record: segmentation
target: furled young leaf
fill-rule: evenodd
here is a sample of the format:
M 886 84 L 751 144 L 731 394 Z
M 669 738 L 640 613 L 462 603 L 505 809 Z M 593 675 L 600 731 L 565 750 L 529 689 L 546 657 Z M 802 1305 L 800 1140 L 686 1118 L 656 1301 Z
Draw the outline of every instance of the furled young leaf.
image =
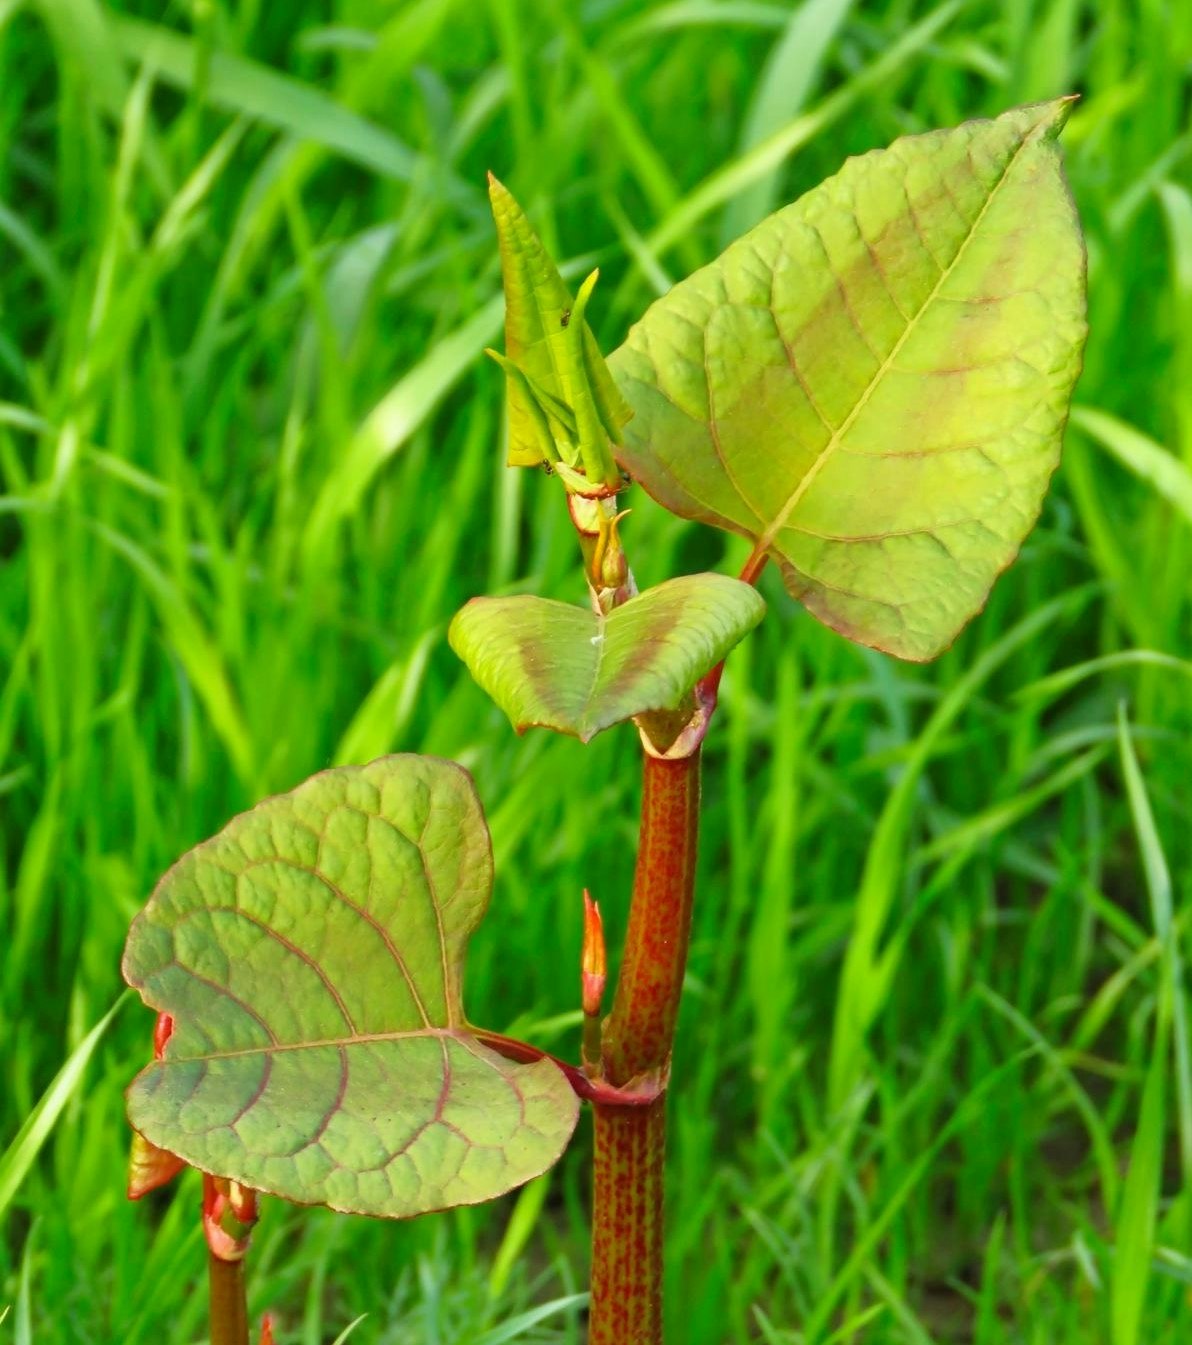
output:
M 1056 139 L 1070 100 L 1017 109 L 997 119 L 907 138 L 848 162 L 840 173 L 769 219 L 653 305 L 609 363 L 636 415 L 627 429 L 621 464 L 671 511 L 744 534 L 779 562 L 788 587 L 817 617 L 847 637 L 908 659 L 925 660 L 941 652 L 977 611 L 1033 524 L 1054 467 L 1085 333 L 1085 262 L 1077 218 L 1064 181 Z
M 581 436 L 600 432 L 615 442 L 632 412 L 618 390 L 583 314 L 592 279 L 578 306 L 520 206 L 504 186 L 490 175 L 490 199 L 498 235 L 506 300 L 505 355 L 526 377 L 507 377 L 509 416 L 509 465 L 536 465 L 545 460 L 541 445 L 543 415 L 560 402 L 571 417 L 548 418 L 559 456 L 574 469 L 581 465 Z M 534 389 L 543 391 L 542 406 L 535 407 Z
M 153 1144 L 138 1132 L 134 1131 L 130 1147 L 126 1190 L 129 1200 L 137 1200 L 167 1184 L 187 1166 L 183 1160 Z
M 585 742 L 604 729 L 647 711 L 669 709 L 762 618 L 766 605 L 751 585 L 718 574 L 701 574 L 677 578 L 643 593 L 603 617 L 589 609 L 530 596 L 473 599 L 453 618 L 448 640 L 476 680 L 503 709 L 519 732 L 533 725 L 575 735 Z
M 493 874 L 488 830 L 468 775 L 452 762 L 406 755 L 327 771 L 235 818 L 217 837 L 195 848 L 167 873 L 131 930 L 124 958 L 124 975 L 150 1006 L 173 1015 L 174 1029 L 161 1058 L 138 1076 L 128 1092 L 129 1120 L 147 1139 L 201 1169 L 297 1201 L 398 1218 L 492 1198 L 546 1170 L 563 1151 L 576 1122 L 578 1101 L 563 1074 L 551 1060 L 515 1065 L 479 1044 L 464 1019 L 460 982 L 465 947 L 487 904 Z

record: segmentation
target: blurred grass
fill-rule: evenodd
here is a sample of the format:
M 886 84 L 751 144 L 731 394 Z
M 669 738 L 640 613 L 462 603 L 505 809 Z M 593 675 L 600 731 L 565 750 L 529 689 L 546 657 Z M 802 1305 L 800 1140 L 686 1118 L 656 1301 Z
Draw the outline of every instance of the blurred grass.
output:
M 1089 236 L 1092 335 L 1064 463 L 1039 529 L 958 647 L 930 669 L 896 665 L 823 632 L 765 577 L 770 619 L 732 661 L 707 766 L 701 893 L 676 1076 L 668 1281 L 676 1342 L 1176 1343 L 1192 1330 L 1192 1114 L 1180 950 L 1189 941 L 1192 379 L 1192 7 L 1153 0 L 593 2 L 565 11 L 523 0 L 136 5 L 77 0 L 1 0 L 0 32 L 0 927 L 6 952 L 0 989 L 0 1166 L 12 1190 L 0 1251 L 0 1339 L 44 1343 L 198 1342 L 204 1333 L 194 1178 L 145 1207 L 123 1201 L 122 1087 L 146 1056 L 151 1022 L 132 1005 L 88 1037 L 118 997 L 122 932 L 163 867 L 244 805 L 329 763 L 407 749 L 452 755 L 473 769 L 492 821 L 499 873 L 494 909 L 469 961 L 472 1016 L 572 1051 L 582 885 L 602 899 L 612 938 L 623 925 L 635 827 L 635 743 L 627 730 L 581 746 L 535 734 L 517 741 L 444 646 L 444 624 L 469 595 L 516 585 L 576 597 L 574 541 L 549 482 L 500 470 L 501 379 L 477 356 L 499 322 L 497 261 L 481 188 L 490 167 L 519 195 L 557 255 L 603 267 L 595 310 L 608 346 L 661 287 L 853 154 L 911 132 L 1074 90 L 1085 95 L 1065 135 L 1072 183 Z M 269 1205 L 253 1251 L 253 1310 L 277 1309 L 281 1341 L 330 1342 L 363 1312 L 354 1342 L 581 1341 L 587 1133 L 572 1154 L 547 1182 L 497 1205 L 396 1227 Z M 736 545 L 668 518 L 639 497 L 626 534 L 640 579 L 739 562 Z

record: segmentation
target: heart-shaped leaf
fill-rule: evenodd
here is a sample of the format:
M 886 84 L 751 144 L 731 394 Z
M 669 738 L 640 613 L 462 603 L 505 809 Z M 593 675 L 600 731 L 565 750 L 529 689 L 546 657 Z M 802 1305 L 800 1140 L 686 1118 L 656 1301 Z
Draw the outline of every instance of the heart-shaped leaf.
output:
M 465 947 L 487 904 L 493 872 L 488 831 L 469 776 L 451 762 L 406 755 L 326 772 L 234 819 L 219 835 L 191 851 L 167 873 L 129 933 L 123 973 L 151 1007 L 172 1014 L 175 1026 L 162 1057 L 139 1075 L 128 1092 L 129 1120 L 145 1138 L 202 1170 L 304 1203 L 322 1203 L 344 1211 L 399 1217 L 490 1199 L 546 1170 L 563 1151 L 576 1123 L 578 1102 L 562 1071 L 548 1059 L 517 1065 L 481 1045 L 464 1021 L 460 981 Z
M 853 640 L 917 661 L 938 655 L 977 611 L 1033 524 L 1054 468 L 1085 333 L 1085 261 L 1077 217 L 1064 181 L 1056 139 L 1070 105 L 1067 99 L 919 136 L 849 161 L 840 173 L 766 221 L 653 305 L 609 363 L 636 415 L 627 428 L 621 463 L 669 510 L 746 535 L 780 563 L 788 588 L 822 621 Z
M 670 709 L 764 616 L 765 603 L 752 586 L 719 574 L 701 574 L 676 578 L 645 592 L 604 616 L 584 608 L 531 596 L 473 599 L 455 616 L 449 631 L 449 642 L 479 683 L 509 717 L 519 732 L 531 726 L 547 727 L 588 741 L 599 731 L 648 711 Z

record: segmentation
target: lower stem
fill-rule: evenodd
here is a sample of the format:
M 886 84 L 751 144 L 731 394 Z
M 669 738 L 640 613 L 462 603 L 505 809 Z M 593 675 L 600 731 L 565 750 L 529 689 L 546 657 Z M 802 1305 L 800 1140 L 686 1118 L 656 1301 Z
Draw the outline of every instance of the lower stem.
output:
M 625 1087 L 641 1076 L 655 1076 L 664 1086 L 669 1069 L 689 944 L 698 827 L 700 756 L 699 750 L 677 761 L 644 755 L 642 816 L 632 902 L 624 952 L 613 1008 L 604 1026 L 602 1052 L 603 1076 L 616 1087 Z M 663 1210 L 666 1088 L 650 1106 L 632 1108 L 601 1103 L 595 1105 L 594 1207 L 590 1345 L 662 1345 Z
M 226 1261 L 209 1252 L 208 1257 L 210 1322 L 210 1345 L 249 1345 L 245 1266 L 243 1260 Z
M 664 1095 L 645 1108 L 595 1106 L 594 1209 L 592 1254 L 590 1345 L 655 1345 L 662 1340 L 663 1198 L 666 1099 Z

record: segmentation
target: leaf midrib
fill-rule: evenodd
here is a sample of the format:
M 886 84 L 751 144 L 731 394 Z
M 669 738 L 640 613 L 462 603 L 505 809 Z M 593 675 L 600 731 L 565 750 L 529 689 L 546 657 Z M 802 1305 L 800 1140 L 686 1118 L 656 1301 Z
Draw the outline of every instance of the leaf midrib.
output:
M 584 730 L 592 728 L 591 718 L 594 703 L 600 690 L 600 680 L 604 660 L 605 646 L 608 639 L 611 619 L 617 609 L 611 614 L 591 614 L 595 618 L 597 634 L 596 638 L 588 637 L 590 646 L 594 646 L 596 651 L 591 684 L 583 705 L 582 722 Z
M 1024 151 L 1044 132 L 1047 123 L 1039 121 L 1023 138 L 992 187 L 947 267 L 942 270 L 930 292 L 907 323 L 901 335 L 884 360 L 878 367 L 857 401 L 763 533 L 758 537 L 753 554 L 758 557 L 769 550 L 808 490 L 870 401 L 874 392 L 915 330 L 919 322 L 935 301 L 941 289 L 954 272 L 979 229 L 992 203 L 1009 178 Z

